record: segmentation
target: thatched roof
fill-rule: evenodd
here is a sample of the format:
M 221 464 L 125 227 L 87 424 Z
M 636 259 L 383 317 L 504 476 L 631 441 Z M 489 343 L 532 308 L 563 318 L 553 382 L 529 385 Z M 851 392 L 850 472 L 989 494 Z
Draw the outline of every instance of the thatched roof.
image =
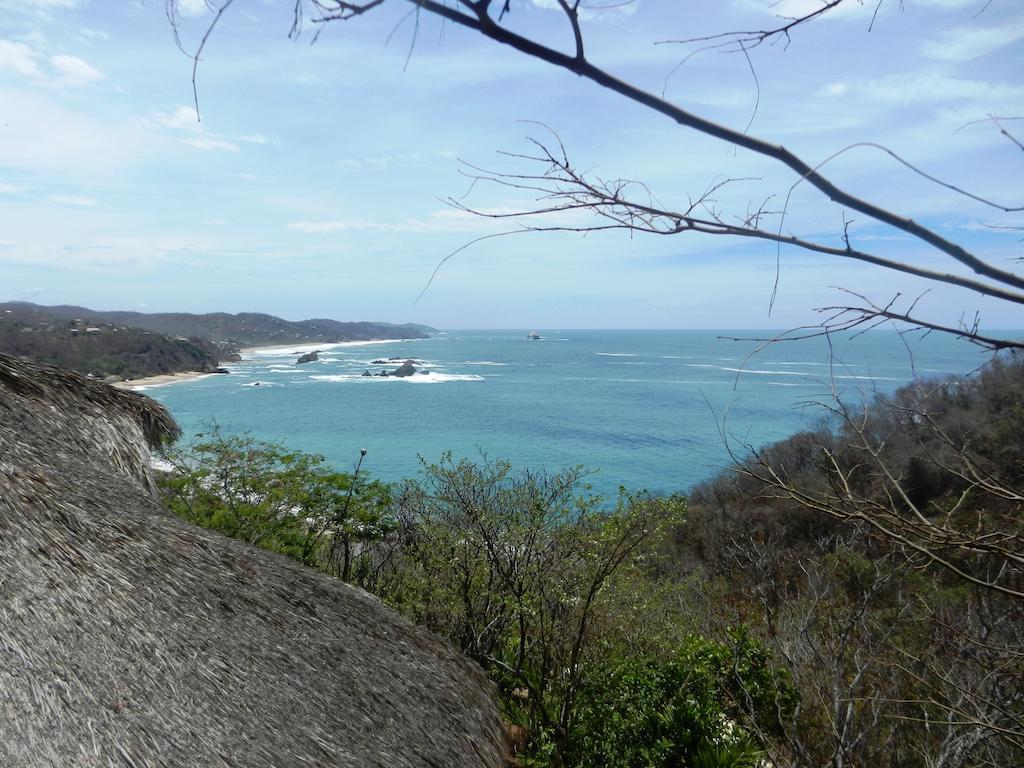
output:
M 152 496 L 147 447 L 174 435 L 177 428 L 162 408 L 147 398 L 21 359 L 0 355 L 0 765 L 34 766 L 500 766 L 501 728 L 487 683 L 476 667 L 435 637 L 402 619 L 369 595 L 275 555 L 192 526 L 167 513 Z

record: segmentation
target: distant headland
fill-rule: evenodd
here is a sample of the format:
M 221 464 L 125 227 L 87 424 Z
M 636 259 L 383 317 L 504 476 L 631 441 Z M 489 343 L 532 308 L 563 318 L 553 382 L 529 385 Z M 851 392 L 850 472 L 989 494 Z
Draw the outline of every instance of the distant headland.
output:
M 222 363 L 238 360 L 242 348 L 275 345 L 427 338 L 435 329 L 425 325 L 376 322 L 345 322 L 324 318 L 290 321 L 265 313 L 151 313 L 95 310 L 79 306 L 43 306 L 27 302 L 0 303 L 0 352 L 32 359 L 114 382 L 147 377 L 184 373 L 223 373 Z

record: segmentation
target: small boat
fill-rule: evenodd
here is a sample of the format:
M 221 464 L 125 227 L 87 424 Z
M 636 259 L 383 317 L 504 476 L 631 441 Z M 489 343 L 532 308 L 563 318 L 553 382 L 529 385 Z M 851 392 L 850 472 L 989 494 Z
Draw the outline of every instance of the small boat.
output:
M 536 331 L 532 331 L 527 334 L 527 338 L 531 340 L 539 340 L 543 337 Z

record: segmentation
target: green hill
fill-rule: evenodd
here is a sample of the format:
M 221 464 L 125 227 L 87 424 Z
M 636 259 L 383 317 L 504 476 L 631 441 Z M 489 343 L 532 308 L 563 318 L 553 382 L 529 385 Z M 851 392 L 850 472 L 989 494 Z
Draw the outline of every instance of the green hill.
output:
M 426 337 L 431 329 L 425 326 L 364 322 L 346 323 L 328 319 L 315 319 L 295 322 L 260 313 L 227 314 L 147 313 L 116 311 L 99 311 L 77 306 L 42 306 L 24 302 L 0 303 L 0 352 L 26 357 L 98 377 L 134 378 L 187 371 L 213 372 L 222 360 L 236 359 L 239 348 L 262 345 Z
M 178 313 L 147 313 L 124 311 L 103 311 L 74 306 L 42 306 L 21 302 L 0 304 L 0 314 L 11 309 L 32 309 L 61 320 L 82 318 L 120 326 L 129 326 L 156 332 L 169 336 L 207 339 L 222 348 L 234 351 L 241 347 L 293 343 L 353 341 L 407 338 L 426 338 L 433 329 L 427 326 L 415 324 L 398 325 L 380 322 L 342 322 L 330 319 L 313 319 L 293 321 L 262 313 L 218 313 L 200 314 Z
M 221 353 L 211 342 L 195 338 L 173 338 L 147 330 L 82 318 L 63 319 L 41 312 L 24 309 L 13 309 L 8 306 L 0 310 L 0 351 L 102 378 L 113 376 L 120 378 L 133 378 L 185 371 L 215 372 Z

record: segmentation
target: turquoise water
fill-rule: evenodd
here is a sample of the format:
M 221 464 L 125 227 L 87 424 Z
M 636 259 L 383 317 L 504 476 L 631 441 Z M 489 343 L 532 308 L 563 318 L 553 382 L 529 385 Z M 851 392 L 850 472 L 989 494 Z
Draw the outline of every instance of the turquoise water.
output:
M 515 466 L 554 469 L 581 464 L 596 471 L 589 480 L 597 492 L 613 496 L 619 485 L 656 492 L 684 490 L 730 463 L 719 429 L 724 417 L 728 434 L 755 446 L 783 438 L 822 418 L 822 408 L 807 403 L 826 401 L 834 385 L 849 399 L 892 390 L 917 375 L 929 376 L 971 372 L 987 359 L 977 348 L 950 338 L 902 339 L 893 331 L 876 331 L 853 340 L 833 339 L 832 356 L 824 339 L 777 343 L 743 362 L 757 345 L 719 337 L 762 335 L 766 332 L 653 331 L 541 331 L 542 340 L 528 341 L 525 331 L 452 331 L 430 339 L 345 346 L 319 345 L 321 362 L 296 366 L 297 355 L 313 346 L 251 352 L 243 362 L 229 366 L 231 374 L 149 389 L 146 393 L 166 404 L 188 436 L 202 430 L 212 418 L 228 433 L 247 432 L 259 439 L 283 442 L 293 448 L 323 454 L 339 468 L 352 468 L 362 447 L 369 451 L 363 466 L 378 479 L 397 480 L 415 475 L 419 468 L 418 454 L 433 461 L 448 449 L 457 457 L 486 455 L 510 460 Z M 362 377 L 363 371 L 398 367 L 370 364 L 375 358 L 414 357 L 429 374 L 406 379 Z

